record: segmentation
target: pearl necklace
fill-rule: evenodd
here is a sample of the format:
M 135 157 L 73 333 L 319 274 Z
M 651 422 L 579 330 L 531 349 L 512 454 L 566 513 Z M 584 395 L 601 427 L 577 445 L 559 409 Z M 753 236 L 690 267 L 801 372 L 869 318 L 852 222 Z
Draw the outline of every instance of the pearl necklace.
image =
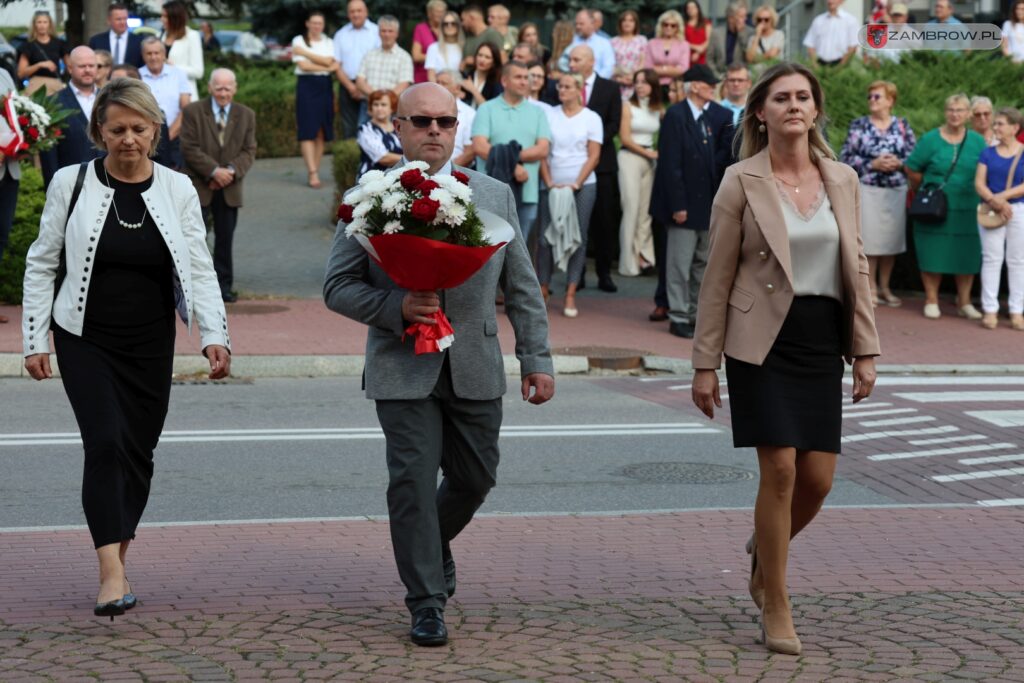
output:
M 124 228 L 133 230 L 141 228 L 143 225 L 148 212 L 148 208 L 144 208 L 144 212 L 142 217 L 138 223 L 128 223 L 121 219 L 119 215 L 114 197 L 116 194 L 116 190 L 112 187 L 106 167 L 103 165 L 105 177 L 107 184 L 111 189 L 112 197 L 111 201 L 117 222 Z

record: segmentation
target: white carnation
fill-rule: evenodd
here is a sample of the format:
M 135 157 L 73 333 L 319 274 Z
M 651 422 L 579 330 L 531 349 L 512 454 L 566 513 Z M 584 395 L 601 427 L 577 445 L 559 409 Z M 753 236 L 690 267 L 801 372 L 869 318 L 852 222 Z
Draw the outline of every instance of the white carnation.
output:
M 372 210 L 373 206 L 372 202 L 368 201 L 364 201 L 355 206 L 353 212 L 354 219 L 363 219 Z
M 362 175 L 359 182 L 361 186 L 384 179 L 386 174 L 380 170 L 369 170 Z
M 442 210 L 447 211 L 451 206 L 455 204 L 455 198 L 451 192 L 441 187 L 432 190 L 429 196 L 429 198 L 440 203 Z
M 467 215 L 467 210 L 465 206 L 455 203 L 446 209 L 445 213 L 446 215 L 444 223 L 455 226 L 461 225 L 466 219 Z
M 425 162 L 421 161 L 411 161 L 404 166 L 399 169 L 402 172 L 413 169 L 420 170 L 421 172 L 425 171 L 429 168 L 429 164 Z
M 451 186 L 446 188 L 459 200 L 463 202 L 469 202 L 472 196 L 472 190 L 467 186 L 453 179 Z
M 366 234 L 367 223 L 363 220 L 355 217 L 352 222 L 346 226 L 346 236 L 350 238 L 357 234 Z
M 408 202 L 408 195 L 402 192 L 391 192 L 384 197 L 381 208 L 386 213 L 397 215 L 404 209 Z
M 362 183 L 363 192 L 365 197 L 378 197 L 386 193 L 391 189 L 391 185 L 386 178 L 382 177 L 366 183 Z
M 394 234 L 402 231 L 403 227 L 399 221 L 393 220 L 384 225 L 383 232 L 385 234 Z
M 366 197 L 362 187 L 357 186 L 344 195 L 343 199 L 344 203 L 354 206 L 358 205 Z

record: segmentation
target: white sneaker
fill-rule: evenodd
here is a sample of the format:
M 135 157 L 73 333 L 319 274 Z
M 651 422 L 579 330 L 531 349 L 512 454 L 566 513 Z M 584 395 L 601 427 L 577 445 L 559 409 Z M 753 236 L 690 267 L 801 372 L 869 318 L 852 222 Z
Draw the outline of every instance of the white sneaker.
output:
M 971 303 L 958 308 L 958 314 L 960 317 L 964 317 L 970 320 L 979 320 L 983 318 L 982 313 L 975 308 Z
M 941 312 L 938 304 L 932 303 L 926 303 L 924 307 L 923 312 L 924 316 L 929 319 L 939 319 L 941 316 Z

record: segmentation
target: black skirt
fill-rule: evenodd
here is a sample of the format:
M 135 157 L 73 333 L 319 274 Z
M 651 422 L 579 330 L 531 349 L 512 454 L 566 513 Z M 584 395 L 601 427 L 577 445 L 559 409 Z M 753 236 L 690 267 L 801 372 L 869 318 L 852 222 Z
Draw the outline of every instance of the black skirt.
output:
M 328 76 L 317 76 L 310 75 L 296 77 L 296 88 L 295 105 L 297 125 L 297 137 L 299 141 L 314 140 L 322 130 L 324 141 L 332 141 L 334 136 L 333 131 L 334 104 L 333 97 L 333 79 Z
M 761 367 L 726 356 L 728 393 L 735 447 L 775 446 L 834 453 L 840 453 L 842 410 L 842 383 L 844 364 L 841 353 L 842 305 L 830 296 L 796 296 L 775 342 Z

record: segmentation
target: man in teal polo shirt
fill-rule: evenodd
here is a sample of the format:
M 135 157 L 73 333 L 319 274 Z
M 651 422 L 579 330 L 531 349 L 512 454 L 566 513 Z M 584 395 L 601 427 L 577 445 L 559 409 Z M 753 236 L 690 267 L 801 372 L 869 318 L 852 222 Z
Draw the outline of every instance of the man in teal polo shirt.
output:
M 522 183 L 521 196 L 517 211 L 523 237 L 526 241 L 536 220 L 539 191 L 539 162 L 549 155 L 551 134 L 546 116 L 542 108 L 534 105 L 527 100 L 529 89 L 528 69 L 525 63 L 512 61 L 504 66 L 502 74 L 503 95 L 486 102 L 480 106 L 474 119 L 472 131 L 474 149 L 478 157 L 477 170 L 485 172 L 486 162 L 494 146 L 516 141 L 521 148 L 514 171 L 514 180 Z

